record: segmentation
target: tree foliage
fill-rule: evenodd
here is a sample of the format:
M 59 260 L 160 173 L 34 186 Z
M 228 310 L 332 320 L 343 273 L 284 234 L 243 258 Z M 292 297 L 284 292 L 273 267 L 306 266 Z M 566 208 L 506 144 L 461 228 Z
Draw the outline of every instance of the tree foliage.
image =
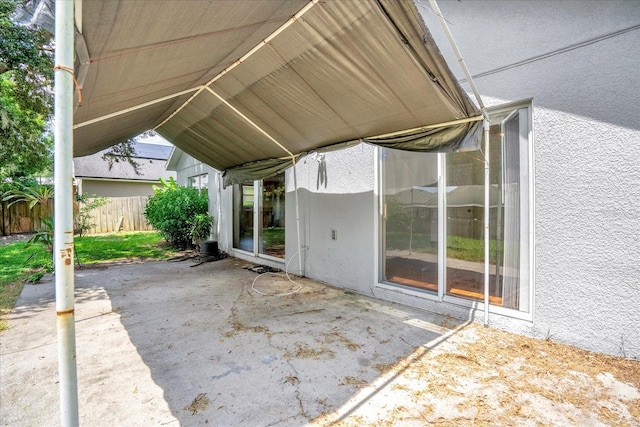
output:
M 135 147 L 135 143 L 144 140 L 144 139 L 156 136 L 158 134 L 153 130 L 148 130 L 137 136 L 112 146 L 109 151 L 102 155 L 102 159 L 108 163 L 109 170 L 111 170 L 114 163 L 127 162 L 133 169 L 137 175 L 141 175 L 140 169 L 141 165 L 135 160 L 136 154 Z
M 29 209 L 32 209 L 39 204 L 44 207 L 43 213 L 48 212 L 48 208 L 53 201 L 54 191 L 53 187 L 46 185 L 40 185 L 36 184 L 31 186 L 18 185 L 18 188 L 14 188 L 7 191 L 2 194 L 2 201 L 9 201 L 8 207 L 16 203 L 23 202 L 28 204 Z
M 178 185 L 172 177 L 169 182 L 161 179 L 162 187 L 156 187 L 154 195 L 150 197 L 145 208 L 144 214 L 149 222 L 162 236 L 165 240 L 178 249 L 192 248 L 194 237 L 194 231 L 199 232 L 202 228 L 203 219 L 200 215 L 208 215 L 208 197 L 206 192 L 199 191 L 194 188 L 183 187 Z
M 52 97 L 53 65 L 52 50 L 50 46 L 51 35 L 44 31 L 20 25 L 12 21 L 11 17 L 18 4 L 17 0 L 1 0 L 0 5 L 0 142 L 0 181 L 9 177 L 16 179 L 32 175 L 50 167 L 53 142 L 52 137 L 48 129 L 48 123 L 52 113 Z
M 49 207 L 53 203 L 54 191 L 53 187 L 39 184 L 27 186 L 18 183 L 17 187 L 4 192 L 1 197 L 2 202 L 10 202 L 8 206 L 21 202 L 27 203 L 30 210 L 37 205 L 41 205 L 40 214 L 40 219 L 44 227 L 36 232 L 28 241 L 30 243 L 41 243 L 45 245 L 48 251 L 52 254 L 53 248 L 53 234 L 54 230 L 53 223 L 53 218 L 49 213 Z
M 53 110 L 53 58 L 52 35 L 44 29 L 19 24 L 13 20 L 17 9 L 24 0 L 0 0 L 0 184 L 6 181 L 19 182 L 50 169 L 53 162 L 53 138 L 50 127 Z M 111 170 L 112 164 L 124 161 L 132 166 L 136 174 L 140 174 L 140 166 L 135 160 L 135 151 L 133 147 L 136 137 L 115 145 L 103 157 Z

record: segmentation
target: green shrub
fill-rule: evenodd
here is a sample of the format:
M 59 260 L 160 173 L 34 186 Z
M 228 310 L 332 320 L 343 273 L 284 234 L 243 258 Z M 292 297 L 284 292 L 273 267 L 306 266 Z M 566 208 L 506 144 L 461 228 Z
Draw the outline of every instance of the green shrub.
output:
M 95 195 L 82 194 L 80 195 L 76 195 L 76 203 L 74 211 L 74 232 L 81 237 L 92 228 L 97 225 L 93 222 L 92 211 L 105 205 L 108 203 L 109 199 L 105 197 L 99 197 Z
M 162 187 L 156 187 L 154 195 L 148 199 L 144 214 L 150 224 L 170 244 L 179 249 L 183 249 L 191 247 L 193 243 L 192 233 L 195 217 L 200 214 L 208 215 L 208 197 L 206 192 L 202 192 L 195 189 L 179 186 L 172 177 L 169 182 L 162 180 Z
M 193 219 L 191 223 L 191 235 L 194 242 L 198 251 L 199 251 L 201 242 L 209 237 L 213 223 L 213 217 L 208 214 L 196 214 Z

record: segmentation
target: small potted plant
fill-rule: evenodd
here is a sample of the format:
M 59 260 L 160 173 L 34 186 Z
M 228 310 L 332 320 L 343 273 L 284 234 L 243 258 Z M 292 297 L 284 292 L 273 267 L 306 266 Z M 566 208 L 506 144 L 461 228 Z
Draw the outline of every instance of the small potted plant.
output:
M 191 227 L 191 235 L 195 246 L 196 252 L 200 252 L 202 242 L 209 238 L 214 219 L 213 217 L 207 214 L 196 214 L 192 222 Z

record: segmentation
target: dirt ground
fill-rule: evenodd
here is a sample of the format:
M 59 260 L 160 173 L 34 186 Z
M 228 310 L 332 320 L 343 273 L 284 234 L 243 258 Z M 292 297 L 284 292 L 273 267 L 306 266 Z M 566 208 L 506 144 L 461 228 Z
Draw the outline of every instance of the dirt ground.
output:
M 415 424 L 437 424 L 463 426 L 479 425 L 626 426 L 640 426 L 640 362 L 602 355 L 547 341 L 536 340 L 473 324 L 468 326 L 443 346 L 430 351 L 422 347 L 415 350 L 411 356 L 388 368 L 386 375 L 393 375 L 393 383 L 378 401 L 384 402 L 372 418 L 370 413 L 353 414 L 336 425 L 346 426 Z
M 0 246 L 1 246 L 13 243 L 19 241 L 24 241 L 29 239 L 34 235 L 31 233 L 25 233 L 21 234 L 13 234 L 5 236 L 0 236 Z
M 332 426 L 515 425 L 640 426 L 640 362 L 592 353 L 557 343 L 532 339 L 375 299 L 305 279 L 296 279 L 295 285 L 272 273 L 258 277 L 244 262 L 231 258 L 194 267 L 192 262 L 155 262 L 77 271 L 76 329 L 80 420 L 82 425 Z M 19 426 L 58 425 L 58 385 L 53 280 L 48 276 L 41 285 L 27 285 L 9 319 L 10 329 L 0 335 L 0 424 Z

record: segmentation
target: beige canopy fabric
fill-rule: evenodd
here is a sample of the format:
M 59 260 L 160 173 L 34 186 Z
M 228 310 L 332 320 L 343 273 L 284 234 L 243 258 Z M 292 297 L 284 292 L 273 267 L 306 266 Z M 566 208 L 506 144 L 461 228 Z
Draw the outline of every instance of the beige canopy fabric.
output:
M 411 0 L 287 0 L 209 1 L 171 0 L 148 2 L 134 0 L 76 1 L 77 51 L 76 75 L 82 91 L 74 117 L 74 155 L 79 156 L 96 152 L 151 128 L 195 158 L 219 170 L 236 170 L 233 181 L 241 180 L 243 169 L 274 171 L 299 154 L 342 143 L 362 141 L 403 149 L 433 151 L 461 143 L 469 133 L 480 128 L 472 118 L 480 114 L 454 79 Z M 462 122 L 441 127 L 431 126 L 458 120 Z

